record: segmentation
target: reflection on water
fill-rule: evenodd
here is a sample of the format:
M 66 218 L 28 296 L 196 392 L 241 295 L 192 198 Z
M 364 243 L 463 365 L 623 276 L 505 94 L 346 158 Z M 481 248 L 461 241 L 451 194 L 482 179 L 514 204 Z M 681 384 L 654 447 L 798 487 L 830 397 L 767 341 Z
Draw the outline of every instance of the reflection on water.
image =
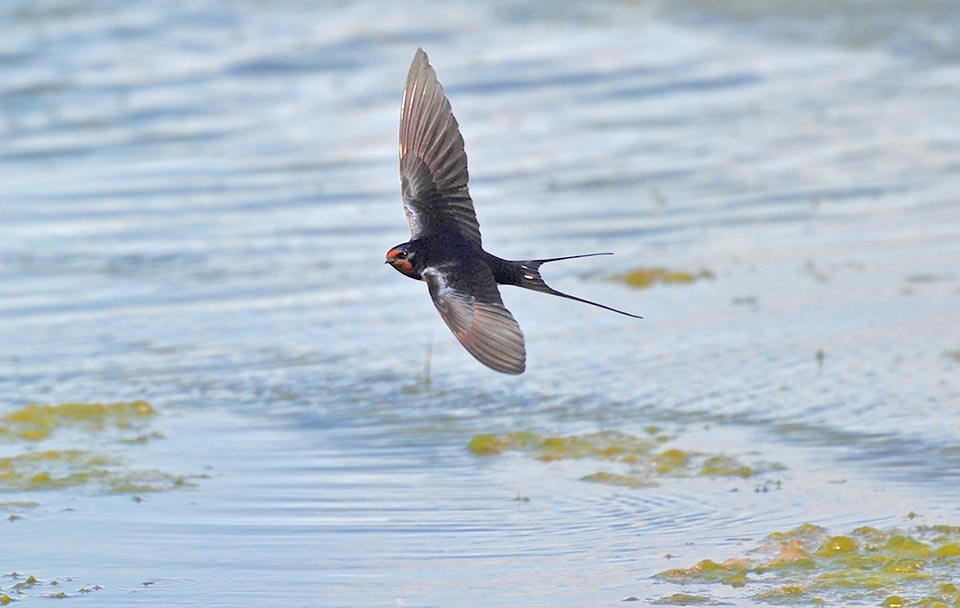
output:
M 631 3 L 543 5 L 216 3 L 138 5 L 52 2 L 4 4 L 0 11 L 0 133 L 0 415 L 32 403 L 149 401 L 157 411 L 157 439 L 106 448 L 134 469 L 177 472 L 196 486 L 133 497 L 83 488 L 3 493 L 5 572 L 35 575 L 41 583 L 17 596 L 28 603 L 58 592 L 108 605 L 169 602 L 232 606 L 250 600 L 281 606 L 520 604 L 584 605 L 669 596 L 676 589 L 653 573 L 744 554 L 767 534 L 809 521 L 838 530 L 899 525 L 911 511 L 928 523 L 957 523 L 959 362 L 960 228 L 956 222 L 960 145 L 954 6 L 824 3 L 808 13 L 766 3 Z M 504 378 L 478 366 L 445 330 L 422 287 L 382 266 L 385 248 L 406 238 L 395 163 L 399 92 L 416 46 L 425 46 L 452 100 L 470 155 L 471 187 L 488 248 L 514 259 L 610 250 L 614 258 L 572 261 L 546 270 L 555 287 L 644 314 L 640 322 L 507 288 L 502 295 L 528 335 L 528 373 Z M 479 459 L 465 447 L 472 436 L 526 431 L 546 436 L 579 436 L 607 430 L 641 437 L 649 425 L 663 429 L 678 450 L 786 465 L 757 479 L 699 476 L 658 479 L 655 487 L 631 488 L 579 481 L 598 467 L 580 458 L 543 462 L 518 452 Z M 704 272 L 713 279 L 634 288 L 621 278 L 652 267 Z M 83 448 L 93 440 L 78 430 L 57 446 Z M 0 458 L 30 451 L 22 442 L 4 441 Z M 706 588 L 708 596 L 735 602 L 751 596 Z M 17 581 L 0 578 L 0 592 L 10 593 Z

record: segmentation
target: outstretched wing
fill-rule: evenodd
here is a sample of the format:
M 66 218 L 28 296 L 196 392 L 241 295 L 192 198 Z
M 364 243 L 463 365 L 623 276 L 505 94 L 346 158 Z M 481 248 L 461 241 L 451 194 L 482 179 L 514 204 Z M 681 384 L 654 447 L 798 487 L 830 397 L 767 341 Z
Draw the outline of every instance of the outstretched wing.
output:
M 462 263 L 441 269 L 431 268 L 423 272 L 431 297 L 442 318 L 465 349 L 479 361 L 494 370 L 510 374 L 521 374 L 525 369 L 525 345 L 522 331 L 513 316 L 504 306 L 492 273 L 482 261 Z
M 409 71 L 402 101 L 399 145 L 401 183 L 404 209 L 413 238 L 453 230 L 458 232 L 468 241 L 481 246 L 479 226 L 467 184 L 468 180 L 467 159 L 461 134 L 449 102 L 424 51 L 418 48 Z

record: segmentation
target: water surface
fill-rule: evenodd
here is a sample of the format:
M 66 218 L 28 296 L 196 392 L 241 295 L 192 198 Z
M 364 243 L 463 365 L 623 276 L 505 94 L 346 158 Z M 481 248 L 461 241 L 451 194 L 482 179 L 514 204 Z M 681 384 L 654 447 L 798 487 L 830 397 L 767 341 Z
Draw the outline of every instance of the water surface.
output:
M 0 570 L 64 581 L 22 595 L 28 606 L 59 590 L 86 604 L 235 606 L 244 601 L 276 606 L 618 605 L 629 596 L 648 603 L 678 590 L 651 575 L 666 568 L 741 555 L 767 534 L 810 522 L 838 530 L 905 525 L 911 512 L 927 523 L 960 524 L 960 333 L 960 141 L 957 15 L 952 3 L 816 3 L 806 12 L 768 3 L 562 3 L 544 9 L 508 3 L 218 3 L 137 4 L 52 2 L 3 4 L 0 59 L 0 414 L 33 403 L 148 400 L 160 413 L 150 426 L 163 436 L 136 447 L 80 435 L 56 441 L 108 450 L 136 465 L 196 477 L 189 488 L 131 498 L 87 488 L 3 493 L 0 502 L 35 501 L 3 525 Z M 612 250 L 617 255 L 546 267 L 547 279 L 559 289 L 643 314 L 643 322 L 508 288 L 503 295 L 528 337 L 528 372 L 519 378 L 497 375 L 474 362 L 448 334 L 422 287 L 381 264 L 386 248 L 408 238 L 399 200 L 396 151 L 399 98 L 415 47 L 426 48 L 450 96 L 468 147 L 473 194 L 487 249 L 514 260 Z M 653 424 L 672 437 L 670 446 L 783 464 L 786 470 L 753 478 L 677 477 L 639 490 L 579 481 L 598 467 L 591 461 L 541 462 L 518 453 L 480 459 L 465 448 L 472 435 L 525 430 L 553 436 L 611 430 L 640 435 Z M 713 274 L 692 284 L 635 290 L 616 278 L 635 268 L 657 266 Z M 699 590 L 734 603 L 750 603 L 748 591 Z M 44 448 L 11 441 L 0 456 Z

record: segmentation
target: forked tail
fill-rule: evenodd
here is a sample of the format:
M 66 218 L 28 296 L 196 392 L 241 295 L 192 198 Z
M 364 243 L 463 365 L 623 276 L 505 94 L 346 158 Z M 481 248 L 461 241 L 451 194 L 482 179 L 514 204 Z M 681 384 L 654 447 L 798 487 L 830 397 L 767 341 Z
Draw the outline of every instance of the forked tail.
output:
M 610 311 L 634 318 L 642 319 L 643 317 L 602 304 L 557 291 L 546 284 L 541 275 L 539 269 L 542 264 L 550 262 L 603 255 L 614 255 L 611 253 L 593 253 L 553 258 L 512 262 L 520 273 L 514 284 L 524 288 L 565 298 L 595 306 Z

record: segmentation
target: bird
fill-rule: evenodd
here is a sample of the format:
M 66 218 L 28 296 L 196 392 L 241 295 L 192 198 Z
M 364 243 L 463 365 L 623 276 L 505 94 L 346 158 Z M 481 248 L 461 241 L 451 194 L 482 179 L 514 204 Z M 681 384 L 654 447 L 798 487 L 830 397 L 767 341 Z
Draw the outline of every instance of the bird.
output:
M 477 215 L 468 188 L 468 172 L 464 141 L 450 103 L 425 52 L 418 47 L 409 70 L 402 98 L 399 137 L 399 163 L 403 207 L 412 239 L 387 250 L 385 262 L 407 277 L 426 282 L 430 296 L 441 317 L 463 347 L 481 363 L 498 372 L 516 375 L 526 371 L 526 353 L 524 336 L 517 321 L 503 303 L 498 285 L 511 285 L 588 304 L 633 318 L 640 316 L 558 291 L 547 285 L 540 274 L 540 266 L 548 262 L 611 254 L 597 253 L 518 261 L 503 259 L 483 250 Z

